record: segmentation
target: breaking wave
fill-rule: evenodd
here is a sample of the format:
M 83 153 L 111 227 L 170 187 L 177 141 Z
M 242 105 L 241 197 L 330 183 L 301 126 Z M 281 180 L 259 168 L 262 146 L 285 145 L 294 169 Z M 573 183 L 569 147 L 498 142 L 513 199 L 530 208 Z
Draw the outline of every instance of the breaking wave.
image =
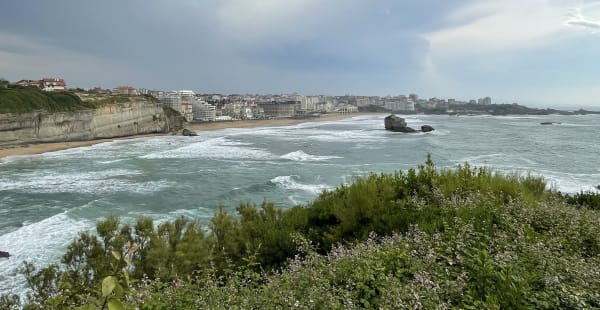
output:
M 23 261 L 33 262 L 39 268 L 58 261 L 65 248 L 78 233 L 93 227 L 93 223 L 86 220 L 74 220 L 65 213 L 61 213 L 48 218 L 41 221 L 24 226 L 15 231 L 0 236 L 0 249 L 9 252 L 11 256 L 9 259 L 0 259 L 0 284 L 0 293 L 10 293 L 24 295 L 25 291 L 25 278 L 17 272 Z
M 332 189 L 333 187 L 328 185 L 322 184 L 303 184 L 296 181 L 300 177 L 296 175 L 290 175 L 288 176 L 279 176 L 274 178 L 269 181 L 282 189 L 289 190 L 300 190 L 311 193 L 316 195 L 320 193 L 324 190 Z
M 303 162 L 310 161 L 323 161 L 331 159 L 339 159 L 344 157 L 334 156 L 323 156 L 311 155 L 306 153 L 301 150 L 297 150 L 299 151 L 292 152 L 281 156 L 280 158 L 295 161 L 299 161 Z
M 231 159 L 267 160 L 275 158 L 275 155 L 263 149 L 250 147 L 251 143 L 246 143 L 228 140 L 224 137 L 220 137 L 194 143 L 171 150 L 164 151 L 141 156 L 140 158 L 147 159 L 189 159 L 196 158 L 233 160 Z

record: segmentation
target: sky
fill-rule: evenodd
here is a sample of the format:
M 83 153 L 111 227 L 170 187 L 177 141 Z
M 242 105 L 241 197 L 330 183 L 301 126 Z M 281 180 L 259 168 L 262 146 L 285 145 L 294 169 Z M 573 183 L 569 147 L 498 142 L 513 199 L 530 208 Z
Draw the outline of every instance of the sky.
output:
M 474 99 L 490 95 L 495 103 L 520 103 L 533 106 L 600 108 L 600 1 L 566 0 L 224 0 L 110 0 L 96 1 L 64 0 L 44 1 L 4 1 L 0 7 L 0 77 L 13 81 L 51 77 L 64 77 L 69 87 L 113 87 L 121 85 L 164 90 L 189 89 L 202 93 L 291 93 L 335 95 L 392 95 L 416 93 L 423 97 Z

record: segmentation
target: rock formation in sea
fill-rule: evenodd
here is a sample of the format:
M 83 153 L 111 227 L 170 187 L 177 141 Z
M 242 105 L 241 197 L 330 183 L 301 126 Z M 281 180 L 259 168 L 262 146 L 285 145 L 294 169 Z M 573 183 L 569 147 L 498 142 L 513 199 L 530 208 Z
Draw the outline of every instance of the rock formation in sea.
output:
M 185 136 L 197 136 L 197 133 L 193 131 L 186 128 L 184 130 L 183 128 L 182 135 Z
M 421 126 L 421 131 L 424 132 L 430 132 L 435 130 L 432 126 L 428 125 L 425 125 Z
M 408 127 L 406 122 L 404 118 L 392 114 L 388 116 L 384 119 L 385 129 L 390 131 L 407 133 L 424 132 L 429 132 L 434 130 L 433 126 L 427 125 L 421 126 L 421 130 L 416 130 L 410 127 Z
M 551 121 L 547 122 L 542 122 L 539 124 L 544 125 L 559 125 L 562 123 L 558 122 L 554 122 Z

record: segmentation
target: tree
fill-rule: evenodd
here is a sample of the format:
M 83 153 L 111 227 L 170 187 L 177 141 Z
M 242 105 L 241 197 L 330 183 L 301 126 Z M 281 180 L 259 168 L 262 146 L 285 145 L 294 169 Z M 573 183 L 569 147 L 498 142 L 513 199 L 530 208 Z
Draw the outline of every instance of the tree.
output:
M 0 88 L 7 88 L 10 83 L 9 81 L 3 78 L 0 78 Z

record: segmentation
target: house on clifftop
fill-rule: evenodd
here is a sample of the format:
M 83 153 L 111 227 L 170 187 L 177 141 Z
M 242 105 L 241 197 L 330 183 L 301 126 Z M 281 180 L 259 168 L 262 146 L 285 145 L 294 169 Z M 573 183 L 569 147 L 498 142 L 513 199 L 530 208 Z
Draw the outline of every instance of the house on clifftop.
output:
M 42 81 L 42 86 L 43 86 L 42 90 L 47 91 L 65 91 L 66 89 L 66 83 L 64 79 L 58 78 L 43 78 Z
M 21 80 L 15 83 L 16 85 L 23 86 L 34 86 L 39 88 L 44 91 L 64 91 L 67 89 L 65 80 L 61 78 L 44 78 L 40 80 Z

